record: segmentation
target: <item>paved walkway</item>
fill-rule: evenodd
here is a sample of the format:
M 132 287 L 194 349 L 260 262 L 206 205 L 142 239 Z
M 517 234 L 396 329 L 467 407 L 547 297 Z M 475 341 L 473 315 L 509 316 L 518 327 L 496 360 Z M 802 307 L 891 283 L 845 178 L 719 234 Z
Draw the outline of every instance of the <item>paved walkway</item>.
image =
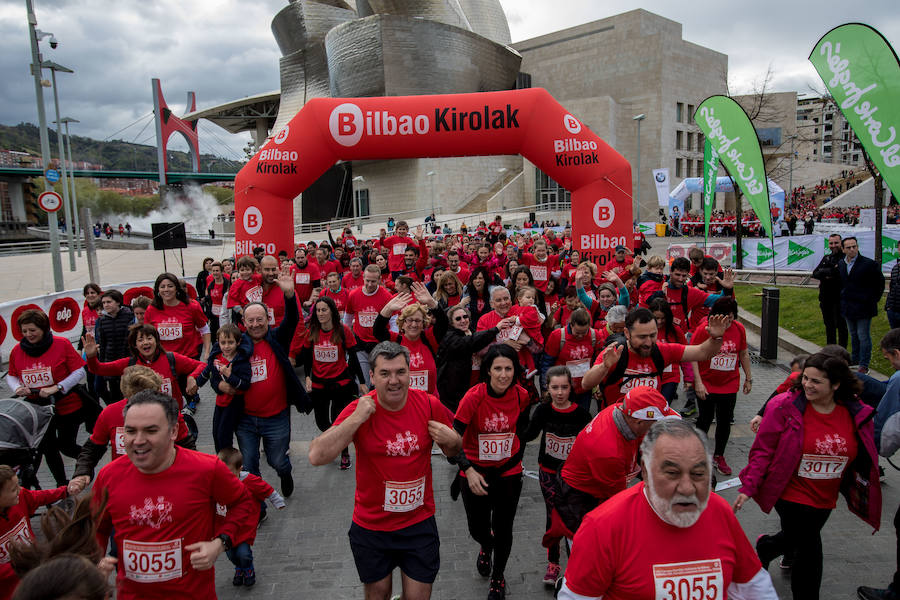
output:
M 346 536 L 353 506 L 354 471 L 341 472 L 336 464 L 315 468 L 310 466 L 306 457 L 309 441 L 318 434 L 312 418 L 293 412 L 291 454 L 297 488 L 284 511 L 269 510 L 269 520 L 261 526 L 254 550 L 258 581 L 254 590 L 231 587 L 232 566 L 223 555 L 217 563 L 217 592 L 222 599 L 258 597 L 285 599 L 303 598 L 320 599 L 362 599 L 362 589 L 358 580 Z M 825 528 L 825 574 L 822 589 L 822 599 L 854 599 L 856 585 L 886 584 L 894 571 L 895 549 L 892 517 L 900 499 L 900 474 L 887 465 L 887 481 L 883 484 L 884 508 L 882 530 L 874 536 L 870 528 L 848 511 L 842 499 Z M 433 457 L 437 519 L 442 541 L 442 567 L 432 595 L 436 599 L 474 599 L 487 597 L 487 581 L 476 574 L 474 564 L 478 546 L 468 537 L 463 506 L 450 500 L 448 490 L 453 471 L 442 457 Z M 541 582 L 547 558 L 540 544 L 544 521 L 544 507 L 537 480 L 526 477 L 516 519 L 514 548 L 506 575 L 510 599 L 547 599 L 553 596 Z M 749 396 L 740 395 L 731 440 L 726 455 L 736 474 L 744 464 L 753 438 L 747 423 L 766 397 L 786 375 L 782 368 L 754 362 L 754 392 Z M 738 516 L 750 540 L 779 528 L 776 514 L 764 515 L 752 502 Z M 212 452 L 210 435 L 213 399 L 208 387 L 202 389 L 203 401 L 196 418 L 201 431 L 200 450 Z M 770 569 L 781 598 L 790 598 L 789 575 L 780 570 L 776 560 Z M 524 460 L 528 469 L 536 469 L 537 443 L 530 443 Z M 262 475 L 277 486 L 277 476 L 265 465 Z M 45 467 L 39 474 L 45 486 L 53 484 Z M 730 502 L 736 495 L 735 488 L 721 493 Z M 0 388 L 0 394 L 9 394 L 5 386 Z

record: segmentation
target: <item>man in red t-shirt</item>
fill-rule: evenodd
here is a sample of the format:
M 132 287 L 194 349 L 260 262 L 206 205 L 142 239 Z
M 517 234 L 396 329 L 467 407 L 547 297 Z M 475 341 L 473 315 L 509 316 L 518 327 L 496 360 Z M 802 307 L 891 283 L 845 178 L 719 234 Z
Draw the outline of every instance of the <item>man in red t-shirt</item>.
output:
M 98 520 L 98 543 L 104 548 L 113 529 L 119 557 L 117 565 L 117 598 L 124 600 L 185 598 L 215 599 L 214 564 L 219 554 L 229 549 L 244 523 L 254 518 L 258 509 L 243 486 L 216 457 L 176 446 L 178 404 L 169 396 L 148 389 L 133 395 L 126 403 L 124 440 L 127 457 L 113 461 L 100 470 L 93 487 L 93 503 L 97 509 L 105 500 L 106 506 Z M 214 525 L 217 503 L 228 507 L 227 516 L 219 528 Z
M 368 374 L 370 369 L 368 362 L 368 354 L 378 342 L 373 330 L 375 320 L 381 310 L 392 298 L 392 294 L 379 284 L 381 280 L 381 271 L 376 265 L 368 265 L 363 273 L 364 286 L 349 293 L 344 320 L 345 325 L 352 326 L 359 348 L 357 355 L 363 373 L 366 377 L 366 385 L 371 385 Z
M 341 283 L 342 288 L 346 289 L 348 293 L 363 286 L 363 264 L 361 259 L 354 257 L 349 261 L 349 270 L 343 276 Z
M 665 420 L 652 425 L 641 446 L 644 481 L 615 496 L 587 515 L 576 535 L 558 598 L 564 600 L 675 598 L 689 598 L 697 590 L 702 598 L 751 598 L 759 600 L 774 600 L 778 598 L 768 572 L 764 569 L 728 503 L 710 490 L 711 468 L 705 436 L 685 421 Z
M 560 277 L 561 271 L 558 262 L 549 257 L 547 244 L 544 239 L 539 239 L 533 246 L 533 254 L 528 252 L 523 252 L 521 260 L 521 264 L 529 267 L 531 273 L 534 280 L 534 286 L 543 292 L 547 291 L 548 280 L 552 277 Z
M 371 351 L 371 377 L 375 390 L 346 406 L 328 430 L 310 443 L 309 461 L 316 466 L 331 463 L 352 441 L 357 451 L 356 488 L 355 502 L 349 538 L 360 580 L 365 584 L 365 598 L 388 598 L 391 594 L 393 569 L 400 567 L 402 573 L 403 598 L 430 599 L 432 585 L 440 566 L 439 545 L 432 485 L 431 452 L 433 441 L 446 456 L 455 456 L 462 447 L 461 437 L 451 428 L 453 416 L 435 396 L 409 388 L 409 350 L 393 342 L 382 342 Z
M 295 292 L 301 304 L 309 299 L 314 288 L 320 286 L 321 275 L 317 263 L 308 261 L 308 254 L 306 248 L 300 247 L 295 250 L 294 264 L 291 269 L 295 279 Z
M 688 346 L 670 343 L 657 343 L 657 325 L 652 313 L 647 308 L 637 308 L 629 312 L 625 322 L 625 333 L 627 350 L 620 344 L 612 344 L 606 348 L 582 379 L 582 388 L 587 389 L 603 384 L 604 407 L 618 402 L 631 388 L 639 386 L 649 386 L 658 390 L 661 386 L 661 380 L 665 367 L 682 362 L 707 360 L 719 352 L 726 327 L 725 318 L 722 314 L 710 317 L 707 327 L 710 337 L 701 344 Z
M 381 240 L 381 247 L 388 249 L 388 267 L 392 277 L 395 279 L 400 275 L 404 268 L 404 260 L 407 247 L 415 244 L 414 240 L 408 236 L 409 227 L 406 221 L 399 221 L 396 226 L 394 235 Z M 417 228 L 417 235 L 421 236 L 421 226 Z
M 671 264 L 669 278 L 665 287 L 665 294 L 673 315 L 673 324 L 684 334 L 690 333 L 689 320 L 692 312 L 697 308 L 703 306 L 709 307 L 724 294 L 722 293 L 711 293 L 686 285 L 690 276 L 691 263 L 687 258 L 677 257 Z M 721 281 L 721 287 L 725 289 L 732 289 L 734 284 L 734 272 L 727 268 Z

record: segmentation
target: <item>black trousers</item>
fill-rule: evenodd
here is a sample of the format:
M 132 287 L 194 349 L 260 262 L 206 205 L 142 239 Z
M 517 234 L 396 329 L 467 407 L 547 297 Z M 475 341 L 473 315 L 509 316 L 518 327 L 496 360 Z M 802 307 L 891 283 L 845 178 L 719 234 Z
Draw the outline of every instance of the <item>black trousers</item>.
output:
M 467 482 L 460 487 L 466 514 L 469 533 L 485 552 L 493 552 L 493 563 L 492 578 L 499 578 L 503 576 L 511 551 L 513 539 L 513 526 L 518 502 L 522 488 L 522 474 L 504 477 L 485 477 L 488 484 L 488 494 L 484 496 L 475 495 L 470 489 Z
M 344 385 L 334 386 L 319 389 L 313 388 L 310 395 L 313 405 L 315 419 L 317 427 L 323 432 L 330 428 L 334 421 L 340 413 L 353 399 L 358 388 L 352 381 Z
M 706 399 L 702 400 L 697 396 L 698 410 L 699 414 L 696 423 L 697 428 L 708 434 L 714 415 L 716 420 L 715 446 L 714 455 L 723 455 L 730 436 L 731 422 L 733 417 L 737 394 L 721 394 L 707 393 Z
M 78 458 L 81 448 L 76 441 L 79 428 L 83 421 L 82 409 L 66 415 L 54 414 L 39 447 L 57 486 L 65 485 L 68 481 L 61 453 L 71 458 Z M 35 473 L 39 467 L 39 463 L 35 467 Z
M 825 326 L 827 344 L 838 344 L 846 348 L 848 341 L 848 331 L 846 321 L 840 313 L 840 306 L 839 301 L 831 302 L 824 302 L 820 301 L 820 308 L 822 313 Z
M 823 509 L 779 499 L 774 506 L 780 518 L 782 530 L 777 534 L 762 538 L 757 545 L 757 550 L 760 560 L 765 564 L 791 550 L 795 551 L 791 575 L 791 587 L 793 600 L 818 600 L 823 570 L 823 557 L 821 531 L 830 515 L 831 509 Z

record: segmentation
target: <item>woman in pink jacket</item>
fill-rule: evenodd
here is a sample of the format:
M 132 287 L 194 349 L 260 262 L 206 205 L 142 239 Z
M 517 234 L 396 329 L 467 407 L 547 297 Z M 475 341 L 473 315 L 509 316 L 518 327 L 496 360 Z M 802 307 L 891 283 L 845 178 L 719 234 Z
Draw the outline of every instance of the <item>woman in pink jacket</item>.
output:
M 791 577 L 793 599 L 818 599 L 823 567 L 821 532 L 841 492 L 846 498 L 850 509 L 877 530 L 880 524 L 881 502 L 877 454 L 874 443 L 873 409 L 855 399 L 862 386 L 843 360 L 819 353 L 812 356 L 805 363 L 799 386 L 772 399 L 767 408 L 750 452 L 748 465 L 740 474 L 742 485 L 734 506 L 736 512 L 751 497 L 766 514 L 774 507 L 781 520 L 781 530 L 777 534 L 760 536 L 755 547 L 763 566 L 767 568 L 770 561 L 788 552 L 796 552 Z

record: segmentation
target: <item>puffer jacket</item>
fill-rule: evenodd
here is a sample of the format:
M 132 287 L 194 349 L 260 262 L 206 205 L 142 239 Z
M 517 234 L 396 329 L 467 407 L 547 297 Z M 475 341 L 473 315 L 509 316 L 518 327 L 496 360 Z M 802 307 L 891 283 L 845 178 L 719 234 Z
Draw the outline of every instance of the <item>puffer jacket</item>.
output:
M 94 336 L 99 348 L 98 359 L 102 362 L 109 362 L 130 356 L 130 351 L 127 340 L 130 326 L 134 323 L 134 315 L 130 308 L 122 305 L 115 317 L 111 317 L 104 312 L 101 313 L 95 325 Z
M 762 423 L 750 451 L 748 464 L 740 473 L 741 486 L 739 491 L 754 499 L 765 513 L 769 513 L 783 493 L 791 478 L 798 470 L 803 454 L 803 415 L 809 404 L 801 390 L 782 393 L 772 399 L 766 409 Z M 855 399 L 845 405 L 853 419 L 859 449 L 856 459 L 845 468 L 840 487 L 851 511 L 877 530 L 880 526 L 882 501 L 878 465 L 878 455 L 875 448 L 873 419 L 875 410 Z

